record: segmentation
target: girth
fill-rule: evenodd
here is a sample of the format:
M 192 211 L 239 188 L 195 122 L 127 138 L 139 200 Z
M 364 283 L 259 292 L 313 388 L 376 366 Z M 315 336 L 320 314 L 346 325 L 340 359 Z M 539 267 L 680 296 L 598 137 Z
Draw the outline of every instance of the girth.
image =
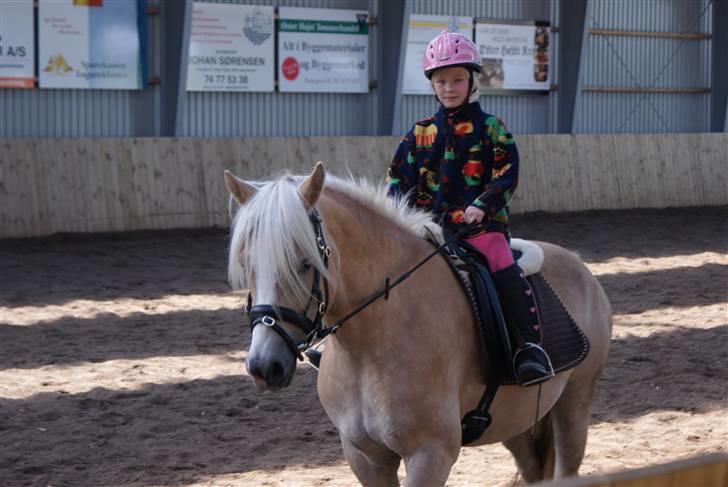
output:
M 504 371 L 501 365 L 512 363 L 506 358 L 512 355 L 508 330 L 500 305 L 496 289 L 488 271 L 473 255 L 462 247 L 462 242 L 453 242 L 444 253 L 445 259 L 460 283 L 471 305 L 481 346 L 479 355 L 484 382 L 486 387 L 476 408 L 465 414 L 461 421 L 462 437 L 461 444 L 466 445 L 480 438 L 492 421 L 489 409 L 503 380 Z M 468 272 L 470 279 L 463 277 L 461 271 Z M 457 260 L 457 265 L 453 259 Z

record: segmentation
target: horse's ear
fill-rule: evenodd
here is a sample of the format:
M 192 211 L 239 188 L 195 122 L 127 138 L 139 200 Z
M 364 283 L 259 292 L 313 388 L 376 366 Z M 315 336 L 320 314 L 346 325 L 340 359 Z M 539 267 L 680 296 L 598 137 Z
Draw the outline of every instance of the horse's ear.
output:
M 316 164 L 312 172 L 300 185 L 299 190 L 305 201 L 312 207 L 315 205 L 318 200 L 324 185 L 326 173 L 323 162 L 319 161 Z
M 230 193 L 241 206 L 257 192 L 257 189 L 253 186 L 238 178 L 229 171 L 225 169 L 224 176 L 226 186 Z

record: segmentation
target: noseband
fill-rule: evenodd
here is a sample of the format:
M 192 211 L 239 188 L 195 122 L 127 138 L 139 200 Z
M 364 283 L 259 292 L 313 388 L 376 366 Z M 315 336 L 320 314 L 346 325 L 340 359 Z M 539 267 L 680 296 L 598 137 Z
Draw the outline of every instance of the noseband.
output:
M 248 303 L 246 308 L 250 324 L 251 334 L 256 326 L 261 324 L 270 328 L 282 338 L 292 352 L 300 360 L 304 360 L 301 351 L 309 348 L 319 331 L 323 329 L 322 320 L 328 306 L 329 294 L 328 281 L 314 265 L 314 276 L 309 299 L 307 304 L 301 312 L 297 312 L 289 308 L 276 305 L 264 304 L 252 306 L 252 299 L 249 292 L 248 297 Z M 328 263 L 331 251 L 325 240 L 319 212 L 314 208 L 309 216 L 314 230 L 319 254 L 323 262 L 324 267 L 328 269 Z M 277 322 L 284 321 L 297 327 L 306 335 L 306 339 L 298 342 Z M 308 315 L 314 299 L 318 302 L 314 318 L 310 319 Z M 323 279 L 323 293 L 320 284 Z

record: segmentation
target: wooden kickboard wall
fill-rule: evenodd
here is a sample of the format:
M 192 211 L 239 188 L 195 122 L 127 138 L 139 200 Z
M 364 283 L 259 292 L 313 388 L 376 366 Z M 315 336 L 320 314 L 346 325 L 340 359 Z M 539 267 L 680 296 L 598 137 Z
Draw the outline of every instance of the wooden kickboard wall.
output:
M 0 238 L 41 236 L 61 232 L 95 232 L 228 226 L 228 196 L 221 176 L 226 168 L 241 177 L 253 180 L 267 178 L 286 170 L 300 174 L 307 173 L 318 159 L 325 162 L 329 171 L 340 176 L 362 176 L 381 183 L 400 138 L 394 137 L 290 137 L 282 138 L 256 138 L 0 139 Z M 520 184 L 511 205 L 512 213 L 537 211 L 560 212 L 600 209 L 653 208 L 728 205 L 728 133 L 691 134 L 632 134 L 526 135 L 516 138 L 521 158 Z

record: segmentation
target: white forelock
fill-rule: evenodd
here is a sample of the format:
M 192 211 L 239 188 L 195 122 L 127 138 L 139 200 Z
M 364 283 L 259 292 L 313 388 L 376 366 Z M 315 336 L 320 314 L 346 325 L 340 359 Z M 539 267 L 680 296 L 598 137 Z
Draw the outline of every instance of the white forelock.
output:
M 300 300 L 307 298 L 310 285 L 303 282 L 299 270 L 302 259 L 306 259 L 326 276 L 326 270 L 318 251 L 315 234 L 294 179 L 285 175 L 275 181 L 258 186 L 258 192 L 239 209 L 233 220 L 228 267 L 229 279 L 233 288 L 249 288 L 256 277 L 255 291 L 267 301 L 275 302 L 277 288 L 283 287 L 292 293 Z

